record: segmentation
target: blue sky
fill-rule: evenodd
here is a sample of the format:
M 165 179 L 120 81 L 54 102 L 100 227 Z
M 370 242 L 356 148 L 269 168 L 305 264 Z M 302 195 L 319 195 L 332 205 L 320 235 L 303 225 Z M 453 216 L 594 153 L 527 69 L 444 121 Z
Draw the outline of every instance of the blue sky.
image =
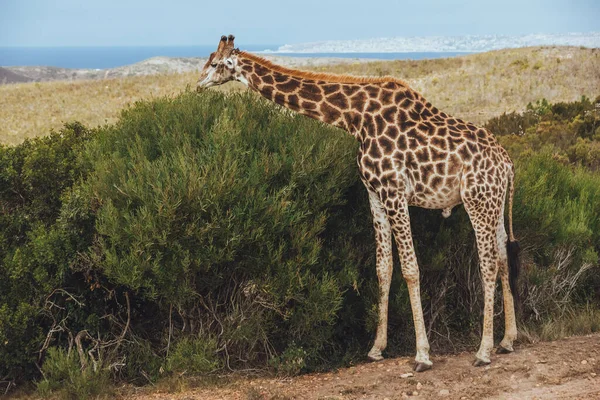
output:
M 503 0 L 497 1 L 475 0 L 414 0 L 410 1 L 352 0 L 337 1 L 313 0 L 290 1 L 282 0 L 195 0 L 103 0 L 97 1 L 75 0 L 0 0 L 0 46 L 37 46 L 194 45 L 216 44 L 221 34 L 236 34 L 238 44 L 287 44 L 323 40 L 363 39 L 378 37 L 483 34 L 509 34 L 585 32 L 600 31 L 600 0 Z

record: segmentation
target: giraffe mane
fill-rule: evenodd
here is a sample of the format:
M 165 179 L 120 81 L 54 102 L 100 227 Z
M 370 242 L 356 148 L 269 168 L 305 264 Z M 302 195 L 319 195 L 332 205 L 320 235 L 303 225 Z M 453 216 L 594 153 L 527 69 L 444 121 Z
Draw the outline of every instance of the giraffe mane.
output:
M 332 83 L 384 83 L 393 82 L 401 85 L 407 88 L 410 88 L 406 82 L 400 79 L 389 76 L 380 77 L 358 76 L 343 74 L 324 73 L 307 71 L 288 68 L 274 63 L 264 58 L 245 51 L 242 51 L 238 54 L 261 65 L 273 71 L 303 79 L 320 80 Z

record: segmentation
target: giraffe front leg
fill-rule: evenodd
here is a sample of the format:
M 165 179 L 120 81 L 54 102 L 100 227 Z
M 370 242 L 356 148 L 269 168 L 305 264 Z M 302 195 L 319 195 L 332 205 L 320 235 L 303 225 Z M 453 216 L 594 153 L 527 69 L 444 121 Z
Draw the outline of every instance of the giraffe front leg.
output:
M 375 230 L 376 244 L 377 273 L 379 284 L 378 322 L 375 341 L 367 356 L 372 360 L 378 361 L 383 359 L 382 352 L 387 347 L 387 331 L 388 309 L 388 302 L 393 266 L 391 235 L 391 227 L 382 204 L 377 195 L 369 190 L 369 197 L 373 220 L 373 225 Z
M 412 238 L 408 208 L 406 201 L 404 201 L 397 211 L 392 226 L 396 241 L 401 263 L 403 276 L 407 284 L 412 311 L 415 330 L 417 352 L 416 353 L 414 371 L 421 372 L 429 369 L 433 366 L 429 358 L 429 351 L 430 347 L 427 338 L 422 308 L 420 292 L 420 275 Z

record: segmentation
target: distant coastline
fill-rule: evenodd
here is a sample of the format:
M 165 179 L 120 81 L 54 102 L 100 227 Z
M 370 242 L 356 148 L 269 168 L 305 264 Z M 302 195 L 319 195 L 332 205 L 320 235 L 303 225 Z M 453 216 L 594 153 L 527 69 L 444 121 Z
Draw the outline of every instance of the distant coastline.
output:
M 0 48 L 0 67 L 48 67 L 74 69 L 94 69 L 103 70 L 128 66 L 156 57 L 181 58 L 207 58 L 214 49 L 214 46 L 164 47 L 160 46 L 156 47 L 143 46 L 143 47 L 10 47 Z M 437 52 L 433 51 L 421 52 L 340 52 L 294 53 L 266 51 L 265 49 L 274 46 L 262 45 L 244 46 L 244 50 L 264 55 L 282 56 L 291 57 L 373 59 L 387 60 L 400 59 L 412 59 L 416 60 L 442 58 L 470 54 L 470 52 Z
M 329 40 L 314 42 L 282 45 L 275 50 L 264 51 L 275 54 L 328 53 L 407 53 L 430 52 L 478 53 L 503 49 L 542 46 L 581 46 L 589 48 L 600 48 L 600 32 L 572 32 L 574 33 L 550 34 L 504 35 L 475 35 L 453 36 L 395 37 L 390 37 L 350 40 Z

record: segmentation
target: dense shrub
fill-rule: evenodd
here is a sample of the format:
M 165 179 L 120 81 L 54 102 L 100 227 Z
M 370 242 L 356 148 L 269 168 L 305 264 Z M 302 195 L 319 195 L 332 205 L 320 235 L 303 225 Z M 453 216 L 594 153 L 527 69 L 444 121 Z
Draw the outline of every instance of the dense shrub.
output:
M 486 125 L 500 140 L 504 147 L 514 156 L 518 157 L 526 150 L 537 152 L 548 146 L 552 147 L 555 157 L 575 165 L 580 165 L 593 170 L 598 170 L 600 166 L 600 114 L 600 96 L 593 102 L 584 96 L 580 101 L 565 103 L 550 104 L 544 99 L 527 106 L 527 110 L 523 113 L 514 112 L 491 119 Z
M 547 148 L 542 152 L 523 159 L 517 164 L 518 176 L 515 197 L 515 218 L 517 222 L 515 228 L 527 250 L 526 277 L 523 281 L 523 288 L 525 292 L 526 312 L 536 319 L 541 319 L 565 312 L 573 302 L 583 304 L 599 301 L 600 280 L 598 276 L 598 254 L 600 254 L 600 174 L 589 172 L 581 168 L 574 170 L 554 158 L 550 149 Z
M 47 332 L 42 322 L 45 303 L 51 300 L 53 290 L 63 286 L 68 280 L 69 266 L 78 251 L 84 248 L 79 245 L 93 234 L 93 225 L 85 225 L 78 231 L 74 229 L 62 229 L 68 222 L 57 222 L 61 212 L 61 197 L 85 172 L 85 168 L 77 159 L 83 145 L 90 137 L 90 132 L 79 124 L 68 124 L 59 132 L 53 132 L 50 136 L 30 141 L 16 147 L 0 147 L 0 376 L 28 378 L 34 371 L 32 367 L 39 357 L 37 353 Z
M 368 293 L 359 296 L 364 266 L 373 264 L 373 244 L 367 201 L 357 177 L 354 159 L 356 142 L 333 129 L 299 116 L 288 114 L 255 97 L 187 93 L 175 99 L 163 99 L 139 104 L 124 112 L 118 125 L 87 131 L 77 124 L 47 138 L 2 150 L 3 178 L 2 219 L 3 257 L 0 271 L 4 278 L 1 307 L 3 342 L 0 373 L 8 378 L 25 378 L 36 374 L 35 363 L 41 364 L 47 348 L 59 347 L 73 350 L 73 337 L 84 331 L 91 333 L 83 346 L 110 367 L 114 376 L 130 379 L 156 379 L 162 365 L 166 371 L 181 369 L 182 354 L 203 348 L 193 344 L 212 336 L 215 347 L 205 347 L 207 371 L 226 362 L 230 369 L 245 364 L 266 366 L 268 360 L 287 349 L 290 343 L 307 354 L 306 366 L 328 365 L 324 355 L 335 353 L 338 360 L 366 331 L 363 326 L 347 344 L 338 339 L 361 318 L 363 299 L 369 299 Z M 11 166 L 29 157 L 29 151 L 42 159 L 37 165 L 62 166 L 63 170 L 18 170 Z M 39 180 L 16 199 L 12 188 L 34 175 Z M 31 211 L 12 206 L 17 201 L 37 206 Z M 346 320 L 340 324 L 339 313 L 344 303 Z M 46 196 L 47 210 L 38 202 L 37 196 Z M 20 229 L 21 242 L 15 242 L 14 232 Z
M 201 335 L 218 334 L 220 353 L 227 356 L 229 364 L 265 360 L 292 339 L 315 357 L 331 339 L 345 292 L 353 289 L 367 252 L 357 239 L 370 231 L 365 206 L 360 213 L 350 213 L 348 197 L 358 195 L 357 173 L 353 162 L 355 143 L 332 129 L 297 115 L 290 115 L 253 96 L 196 95 L 189 92 L 174 100 L 162 100 L 141 104 L 125 113 L 117 125 L 99 131 L 99 139 L 88 148 L 88 161 L 95 168 L 84 185 L 92 204 L 99 204 L 96 212 L 98 243 L 94 249 L 92 269 L 100 269 L 112 283 L 132 289 L 137 297 L 154 302 L 164 310 L 173 307 L 178 311 L 173 317 L 176 330 Z M 336 218 L 346 220 L 348 224 L 332 223 Z M 160 325 L 166 332 L 167 324 L 164 320 Z M 342 245 L 344 252 L 334 251 Z
M 117 124 L 89 130 L 73 123 L 60 132 L 13 148 L 0 148 L 0 375 L 6 379 L 39 378 L 37 364 L 46 375 L 38 387 L 43 393 L 68 384 L 75 396 L 91 395 L 108 376 L 142 384 L 173 372 L 203 373 L 247 367 L 271 368 L 284 375 L 339 365 L 363 357 L 372 341 L 377 320 L 378 283 L 375 272 L 374 245 L 368 201 L 355 167 L 356 142 L 340 131 L 281 109 L 250 94 L 188 93 L 136 104 L 123 112 Z M 573 162 L 568 152 L 573 137 L 594 143 L 595 114 L 583 105 L 541 103 L 528 114 L 524 136 L 505 135 L 500 138 L 516 158 L 515 231 L 524 248 L 525 274 L 519 288 L 525 301 L 522 318 L 540 325 L 578 305 L 598 302 L 598 254 L 600 250 L 600 177 L 576 148 Z M 443 219 L 439 211 L 411 209 L 412 227 L 421 270 L 422 295 L 429 334 L 434 350 L 462 348 L 480 340 L 482 297 L 473 231 L 463 207 L 457 207 L 450 219 Z M 396 267 L 390 295 L 389 354 L 412 353 L 415 345 L 410 304 L 400 271 Z M 516 125 L 520 117 L 512 114 L 493 121 L 499 127 L 506 117 Z M 496 327 L 504 326 L 499 315 Z

